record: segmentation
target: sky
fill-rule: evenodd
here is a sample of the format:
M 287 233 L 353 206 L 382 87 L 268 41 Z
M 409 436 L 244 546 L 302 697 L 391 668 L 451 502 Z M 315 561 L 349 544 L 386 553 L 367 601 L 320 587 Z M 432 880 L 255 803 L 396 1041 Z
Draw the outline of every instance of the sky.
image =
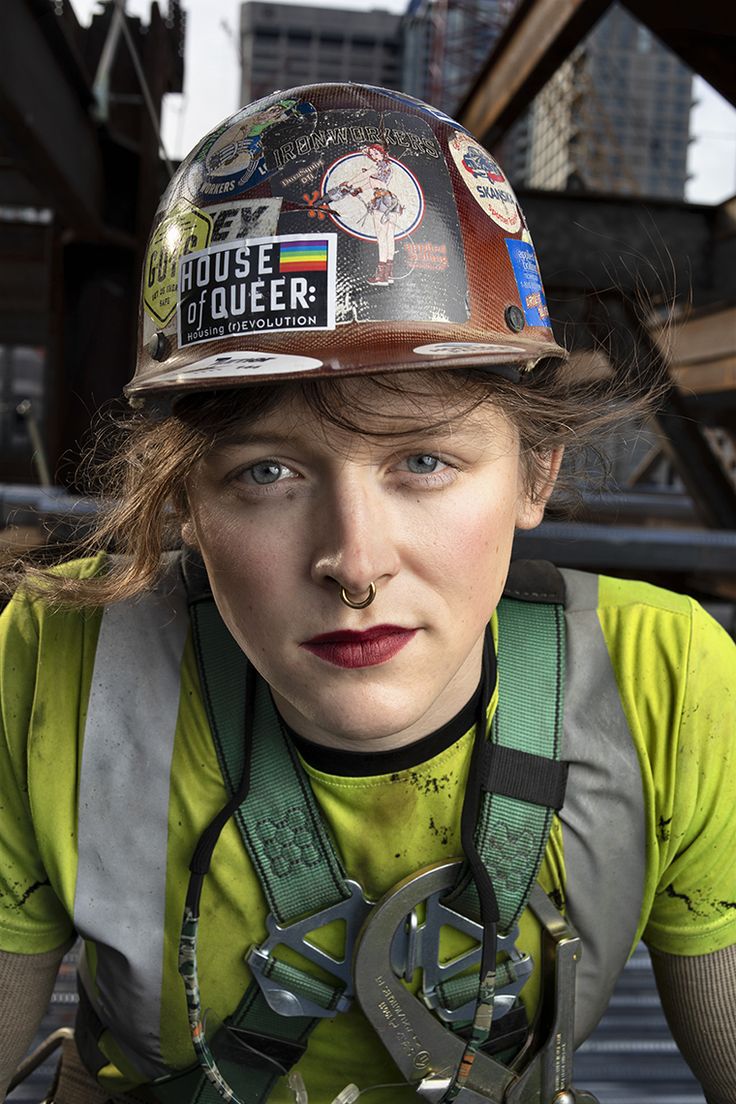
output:
M 239 106 L 239 79 L 238 30 L 241 0 L 184 0 L 187 22 L 184 94 L 167 96 L 163 107 L 162 132 L 167 152 L 172 159 L 180 159 L 209 130 Z M 691 142 L 689 151 L 687 197 L 692 202 L 717 203 L 736 193 L 736 110 L 699 77 L 694 82 L 695 106 L 691 113 Z M 399 13 L 406 9 L 406 0 L 288 0 L 293 3 L 318 2 L 323 7 L 390 10 Z M 98 7 L 98 0 L 71 0 L 71 5 L 81 23 L 87 24 Z M 148 22 L 152 0 L 126 0 L 126 10 Z

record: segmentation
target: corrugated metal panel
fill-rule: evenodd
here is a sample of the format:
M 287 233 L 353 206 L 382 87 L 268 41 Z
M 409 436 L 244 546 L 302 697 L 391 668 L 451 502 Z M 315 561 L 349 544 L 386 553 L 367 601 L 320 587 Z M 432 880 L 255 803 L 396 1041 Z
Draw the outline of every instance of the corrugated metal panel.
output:
M 575 1060 L 575 1081 L 578 1086 L 595 1094 L 602 1104 L 705 1104 L 703 1093 L 678 1051 L 667 1026 L 657 993 L 648 953 L 640 944 L 620 978 L 606 1014 L 595 1032 L 578 1051 Z

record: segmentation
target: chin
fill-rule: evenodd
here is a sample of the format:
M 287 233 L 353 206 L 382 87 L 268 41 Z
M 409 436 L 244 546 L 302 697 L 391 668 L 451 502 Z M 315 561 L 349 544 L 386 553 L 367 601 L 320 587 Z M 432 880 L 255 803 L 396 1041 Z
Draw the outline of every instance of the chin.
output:
M 313 725 L 318 726 L 323 733 L 333 735 L 342 741 L 363 745 L 355 750 L 370 750 L 365 746 L 375 742 L 382 743 L 387 749 L 395 739 L 397 744 L 402 743 L 401 735 L 418 724 L 431 706 L 431 701 L 418 701 L 413 697 L 409 700 L 397 700 L 397 696 L 363 692 L 341 695 L 340 699 L 322 703 L 293 703 L 294 707 Z M 412 732 L 411 739 L 416 739 L 426 732 Z

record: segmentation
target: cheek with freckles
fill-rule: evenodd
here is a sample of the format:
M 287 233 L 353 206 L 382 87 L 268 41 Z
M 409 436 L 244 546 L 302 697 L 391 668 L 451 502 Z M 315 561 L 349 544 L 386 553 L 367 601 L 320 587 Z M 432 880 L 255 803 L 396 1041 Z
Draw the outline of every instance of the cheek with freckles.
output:
M 438 596 L 443 599 L 456 620 L 456 624 L 482 625 L 492 612 L 500 595 L 507 572 L 516 519 L 517 498 L 513 480 L 493 479 L 487 486 L 482 483 L 473 486 L 467 495 L 461 496 L 450 511 L 432 526 L 424 526 L 423 532 L 434 534 L 425 547 L 426 555 L 423 570 L 436 584 Z

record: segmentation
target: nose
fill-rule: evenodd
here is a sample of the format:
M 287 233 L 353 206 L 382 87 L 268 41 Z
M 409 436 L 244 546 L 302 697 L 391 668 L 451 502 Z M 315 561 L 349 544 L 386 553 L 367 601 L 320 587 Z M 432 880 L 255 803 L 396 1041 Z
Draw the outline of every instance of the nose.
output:
M 386 496 L 377 488 L 371 486 L 369 478 L 347 476 L 323 495 L 310 576 L 320 585 L 333 582 L 342 587 L 350 594 L 361 595 L 366 593 L 371 583 L 377 584 L 396 575 L 401 564 L 396 539 L 394 515 Z

